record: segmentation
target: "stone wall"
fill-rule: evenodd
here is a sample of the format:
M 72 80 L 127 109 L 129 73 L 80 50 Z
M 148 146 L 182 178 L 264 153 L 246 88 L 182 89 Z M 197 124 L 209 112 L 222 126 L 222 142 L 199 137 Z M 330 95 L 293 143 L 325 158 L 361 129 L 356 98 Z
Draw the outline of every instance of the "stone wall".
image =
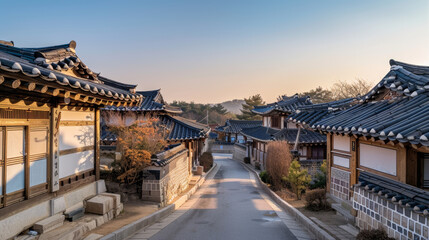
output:
M 211 146 L 211 152 L 214 153 L 231 153 L 231 155 L 234 151 L 234 145 L 233 143 L 223 142 L 214 142 Z
M 233 158 L 242 162 L 247 155 L 247 149 L 245 145 L 241 144 L 236 144 L 234 145 Z
M 350 178 L 350 172 L 345 171 L 334 167 L 331 167 L 331 173 L 330 192 L 331 196 L 333 196 L 338 199 L 344 201 L 348 201 L 350 192 L 349 188 Z
M 353 205 L 353 209 L 357 211 L 356 226 L 363 230 L 383 228 L 388 233 L 389 237 L 393 237 L 396 239 L 429 239 L 429 224 L 428 217 L 420 213 L 414 212 L 411 208 L 402 206 L 365 189 L 366 188 L 354 186 Z
M 313 179 L 320 170 L 320 166 L 322 165 L 323 161 L 324 160 L 300 160 L 301 167 L 305 169 L 307 169 L 308 173 Z
M 159 160 L 169 162 L 163 166 L 150 166 L 147 170 L 159 172 L 159 178 L 148 178 L 143 180 L 142 189 L 142 199 L 144 200 L 157 202 L 165 204 L 169 203 L 188 187 L 190 175 L 188 151 L 182 144 L 162 154 L 158 154 Z

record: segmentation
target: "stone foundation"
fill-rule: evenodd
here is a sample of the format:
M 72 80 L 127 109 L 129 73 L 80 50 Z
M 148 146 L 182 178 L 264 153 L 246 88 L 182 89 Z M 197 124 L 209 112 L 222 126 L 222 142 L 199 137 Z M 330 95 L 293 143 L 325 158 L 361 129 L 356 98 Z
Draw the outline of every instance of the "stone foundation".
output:
M 331 167 L 331 173 L 330 192 L 331 196 L 335 197 L 336 198 L 341 201 L 346 201 L 350 200 L 349 197 L 350 192 L 349 188 L 350 184 L 350 172 L 345 171 L 334 167 Z
M 247 155 L 247 149 L 245 145 L 239 144 L 235 144 L 234 147 L 233 155 L 233 159 L 240 160 L 238 161 L 243 161 L 244 159 Z
M 363 230 L 383 228 L 388 233 L 389 237 L 392 237 L 396 239 L 429 239 L 429 224 L 428 217 L 415 212 L 410 208 L 404 207 L 385 198 L 381 197 L 377 194 L 369 191 L 362 187 L 354 187 L 353 202 L 353 209 L 357 211 L 356 226 Z

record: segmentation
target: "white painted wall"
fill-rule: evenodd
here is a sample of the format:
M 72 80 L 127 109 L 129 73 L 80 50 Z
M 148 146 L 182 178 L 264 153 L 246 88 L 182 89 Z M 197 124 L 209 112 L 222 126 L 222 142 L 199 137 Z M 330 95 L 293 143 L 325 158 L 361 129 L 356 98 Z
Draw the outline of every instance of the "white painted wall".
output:
M 60 156 L 59 161 L 59 177 L 60 179 L 81 172 L 95 168 L 94 167 L 94 151 L 92 150 L 88 150 L 90 151 L 81 152 Z
M 35 161 L 30 163 L 30 187 L 38 185 L 47 182 L 47 163 L 46 159 L 40 159 L 42 160 Z
M 7 194 L 10 193 L 23 189 L 24 189 L 24 182 L 25 184 L 24 177 L 25 177 L 24 172 L 24 165 L 23 163 L 21 164 L 10 165 L 5 169 L 7 170 L 6 191 Z
M 80 112 L 74 111 L 70 111 L 62 110 L 61 113 L 61 121 L 94 121 L 95 118 L 94 113 L 95 112 L 86 112 L 78 111 Z
M 349 158 L 346 158 L 334 155 L 333 158 L 333 163 L 336 165 L 344 167 L 349 168 L 349 164 L 350 164 Z
M 60 126 L 59 132 L 59 136 L 60 142 L 59 149 L 62 150 L 72 149 L 80 147 L 90 146 L 94 145 L 94 127 L 93 125 L 89 125 L 87 126 Z
M 366 167 L 382 172 L 396 176 L 396 167 L 397 165 L 396 150 L 392 149 L 379 147 L 365 144 L 360 144 L 359 148 L 360 150 L 360 165 Z
M 350 152 L 350 137 L 346 136 L 337 135 L 333 135 L 333 148 L 337 150 L 340 150 Z

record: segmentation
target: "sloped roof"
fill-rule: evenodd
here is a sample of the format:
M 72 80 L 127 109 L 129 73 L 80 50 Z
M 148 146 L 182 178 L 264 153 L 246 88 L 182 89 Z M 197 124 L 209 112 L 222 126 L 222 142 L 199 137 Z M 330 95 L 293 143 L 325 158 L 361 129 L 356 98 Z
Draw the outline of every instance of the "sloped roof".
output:
M 299 107 L 296 111 L 289 116 L 289 120 L 290 120 L 296 123 L 302 124 L 306 126 L 311 126 L 318 121 L 319 121 L 330 114 L 337 111 L 344 110 L 352 106 L 352 104 L 357 98 L 348 98 L 340 100 L 326 103 L 315 104 L 311 105 L 307 105 Z
M 240 132 L 246 137 L 260 141 L 265 142 L 277 140 L 286 140 L 291 144 L 295 143 L 298 131 L 298 129 L 290 129 L 286 128 L 282 129 L 277 129 L 261 126 L 256 127 L 244 129 Z M 301 129 L 299 141 L 300 144 L 309 144 L 322 143 L 326 143 L 326 136 L 317 132 L 305 129 Z
M 10 45 L 0 44 L 0 74 L 10 77 L 21 77 L 26 80 L 30 79 L 47 85 L 56 88 L 93 97 L 106 99 L 117 102 L 137 103 L 142 97 L 138 94 L 132 93 L 130 86 L 136 87 L 133 85 L 129 85 L 114 81 L 109 79 L 105 82 L 101 81 L 106 78 L 99 78 L 99 74 L 96 74 L 85 65 L 76 54 L 74 49 L 77 44 L 73 41 L 68 44 L 42 48 L 18 48 Z
M 158 111 L 179 114 L 183 111 L 178 107 L 171 106 L 166 103 L 163 99 L 160 89 L 156 90 L 146 91 L 140 91 L 136 92 L 144 97 L 142 101 L 138 106 L 131 107 L 117 106 L 107 106 L 102 110 L 118 111 L 122 111 L 145 112 L 149 112 Z
M 292 113 L 301 106 L 307 105 L 311 105 L 312 103 L 309 97 L 299 97 L 296 93 L 296 95 L 289 97 L 285 96 L 284 95 L 282 100 L 277 102 L 262 106 L 255 106 L 252 112 L 258 114 L 262 115 L 272 113 L 270 112 L 277 111 L 287 113 Z
M 200 139 L 207 138 L 211 128 L 204 124 L 199 123 L 195 121 L 180 117 L 179 116 L 161 115 L 159 117 L 163 124 L 169 132 L 168 137 L 167 135 L 166 140 L 171 141 L 180 141 Z M 102 127 L 101 140 L 108 142 L 114 142 L 118 140 L 116 134 L 108 130 L 109 129 L 105 126 Z
M 244 120 L 236 120 L 228 119 L 223 126 L 216 127 L 216 131 L 221 132 L 230 133 L 234 133 L 239 134 L 242 129 L 255 127 L 260 126 L 262 126 L 262 121 Z
M 383 140 L 387 140 L 403 142 L 407 142 L 429 146 L 429 93 L 427 85 L 429 83 L 429 79 L 425 76 L 427 67 L 420 67 L 413 65 L 413 70 L 421 76 L 409 71 L 410 67 L 405 68 L 400 65 L 393 65 L 386 77 L 369 93 L 363 97 L 359 104 L 354 105 L 346 110 L 332 114 L 313 124 L 313 128 L 320 131 L 347 134 L 355 134 L 363 136 L 374 137 Z M 384 89 L 388 89 L 395 94 L 387 98 L 379 100 L 373 100 L 379 98 Z M 397 64 L 396 60 L 390 62 Z

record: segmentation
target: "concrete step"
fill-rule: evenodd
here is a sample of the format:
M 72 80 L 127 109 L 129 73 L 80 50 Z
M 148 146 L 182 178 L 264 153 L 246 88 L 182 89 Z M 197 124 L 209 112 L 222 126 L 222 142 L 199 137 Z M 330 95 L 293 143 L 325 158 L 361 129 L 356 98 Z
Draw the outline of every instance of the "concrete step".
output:
M 98 195 L 86 201 L 86 211 L 87 213 L 91 213 L 103 215 L 114 209 L 114 201 L 112 197 L 103 195 Z
M 121 201 L 121 195 L 119 194 L 110 193 L 104 192 L 106 193 L 102 193 L 99 195 L 111 197 L 113 200 L 113 205 L 115 209 L 120 207 Z
M 350 224 L 346 224 L 348 225 L 341 225 L 340 228 L 341 228 L 349 233 L 353 236 L 356 237 L 359 233 L 359 229 L 358 229 L 352 225 Z
M 44 233 L 59 227 L 63 225 L 65 218 L 66 217 L 62 214 L 58 214 L 53 216 L 52 216 L 38 222 L 33 225 L 33 230 L 38 232 L 40 234 Z
M 200 180 L 201 176 L 199 175 L 195 175 L 191 177 L 190 180 L 189 184 L 194 185 Z
M 59 239 L 64 240 L 78 240 L 82 239 L 85 234 L 90 231 L 96 228 L 97 227 L 96 220 L 93 218 L 86 218 L 86 217 L 74 222 L 67 222 L 62 226 L 46 233 L 41 234 L 39 238 L 39 240 L 55 240 Z
M 350 209 L 343 205 L 344 204 L 336 203 L 332 203 L 331 206 L 335 211 L 336 209 L 337 214 L 341 215 L 346 219 L 348 223 L 354 223 L 355 218 L 354 217 L 350 212 Z

